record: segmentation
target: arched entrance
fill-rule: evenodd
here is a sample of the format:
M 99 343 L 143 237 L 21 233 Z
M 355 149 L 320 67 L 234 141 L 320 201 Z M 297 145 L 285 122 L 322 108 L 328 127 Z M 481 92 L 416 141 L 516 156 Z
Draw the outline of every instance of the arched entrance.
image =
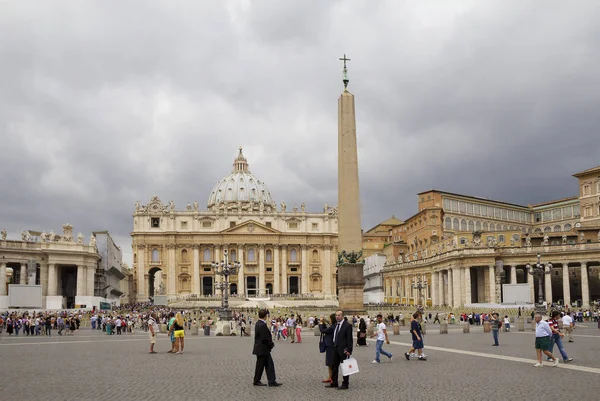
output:
M 250 296 L 254 296 L 258 295 L 257 286 L 257 280 L 256 276 L 247 276 L 246 279 L 246 284 L 247 294 Z
M 230 295 L 237 295 L 238 293 L 237 284 L 235 283 L 231 284 L 230 285 Z
M 213 277 L 209 276 L 205 276 L 203 277 L 202 278 L 202 295 L 207 296 L 212 296 L 214 292 L 213 291 Z
M 266 294 L 268 295 L 272 295 L 273 293 L 273 284 L 271 283 L 267 283 L 266 286 Z
M 65 308 L 70 309 L 75 307 L 75 298 L 77 290 L 77 266 L 60 266 L 60 271 L 59 275 L 60 283 L 59 287 L 61 290 L 61 294 L 63 298 L 63 304 Z
M 162 283 L 162 269 L 155 267 L 148 270 L 148 291 L 149 297 L 154 297 L 154 295 L 160 295 L 161 282 L 166 292 L 166 283 Z

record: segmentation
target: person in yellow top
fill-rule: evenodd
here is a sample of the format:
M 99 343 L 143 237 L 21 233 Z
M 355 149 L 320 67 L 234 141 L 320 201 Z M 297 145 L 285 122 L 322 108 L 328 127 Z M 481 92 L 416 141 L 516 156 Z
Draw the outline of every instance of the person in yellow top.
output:
M 173 333 L 175 340 L 175 349 L 177 350 L 176 354 L 182 354 L 184 347 L 184 320 L 180 312 L 178 312 L 175 317 L 175 321 L 173 323 L 170 328 L 170 332 L 169 334 Z

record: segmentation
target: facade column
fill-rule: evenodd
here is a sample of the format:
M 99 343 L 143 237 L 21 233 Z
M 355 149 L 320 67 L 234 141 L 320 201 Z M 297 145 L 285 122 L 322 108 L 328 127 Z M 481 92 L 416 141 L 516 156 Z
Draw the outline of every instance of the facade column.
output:
M 323 292 L 325 299 L 329 299 L 330 295 L 335 293 L 335 289 L 333 289 L 331 284 L 332 280 L 331 281 L 332 276 L 331 267 L 332 269 L 331 260 L 331 245 L 325 245 L 324 250 L 324 262 L 322 266 L 323 282 Z
M 563 263 L 562 267 L 563 291 L 563 301 L 564 305 L 571 305 L 570 286 L 570 281 L 568 263 Z
M 42 296 L 47 296 L 48 294 L 48 272 L 49 274 L 48 267 L 48 263 L 44 264 L 40 263 L 40 283 L 42 290 Z
M 590 303 L 589 284 L 587 267 L 587 263 L 581 262 L 581 280 L 582 302 L 582 308 L 589 308 Z
M 94 296 L 95 288 L 95 277 L 96 267 L 95 265 L 91 265 L 87 267 L 87 285 L 86 283 L 87 291 L 87 295 L 92 297 Z
M 193 257 L 192 280 L 192 293 L 198 295 L 200 294 L 200 260 L 199 255 L 200 249 L 200 245 L 194 243 L 193 248 Z
M 431 294 L 432 306 L 438 306 L 439 304 L 438 280 L 438 273 L 436 272 L 432 272 L 431 275 Z
M 283 245 L 282 248 L 282 254 L 281 252 L 282 260 L 281 267 L 282 271 L 281 280 L 281 290 L 282 294 L 288 294 L 288 289 L 287 268 L 287 254 L 288 250 L 287 245 Z
M 391 289 L 391 293 L 392 301 L 390 302 L 394 303 L 397 295 L 397 279 L 395 278 L 392 279 Z
M 167 292 L 169 296 L 173 296 L 177 294 L 177 288 L 176 265 L 175 244 L 167 244 L 168 260 L 168 271 L 167 286 L 168 290 Z
M 221 282 L 223 276 L 214 274 L 213 277 L 213 294 L 217 295 L 221 295 L 222 291 L 216 288 L 215 284 Z M 219 264 L 226 259 L 221 257 L 221 247 L 217 245 L 214 248 L 215 262 Z M 228 249 L 228 245 L 223 243 L 222 248 L 223 250 Z
M 461 268 L 456 268 L 456 267 L 452 269 L 453 271 L 453 295 L 454 307 L 459 307 L 462 305 L 461 286 L 461 274 L 460 272 Z
M 143 293 L 147 294 L 149 295 L 150 281 L 151 279 L 154 280 L 154 277 L 152 277 L 148 274 L 144 274 L 143 285 Z M 164 280 L 164 278 L 162 282 L 166 282 Z M 149 296 L 148 297 L 149 300 Z
M 510 284 L 517 284 L 517 280 L 516 265 L 512 265 L 511 267 L 510 265 Z
M 76 296 L 85 296 L 86 294 L 86 267 L 82 265 L 77 265 L 77 275 Z
M 302 259 L 301 264 L 302 280 L 301 278 L 302 285 L 300 294 L 306 294 L 310 293 L 310 289 L 309 285 L 310 281 L 310 276 L 308 262 L 308 251 L 306 245 L 301 245 Z
M 464 287 L 464 303 L 465 305 L 470 304 L 472 303 L 471 288 L 471 268 L 469 267 L 464 267 L 464 281 L 463 279 Z
M 279 294 L 281 293 L 281 289 L 280 285 L 281 281 L 280 274 L 280 262 L 279 245 L 274 245 L 273 250 L 273 259 L 274 263 L 273 274 L 274 278 L 273 289 L 274 294 Z
M 20 280 L 19 284 L 24 285 L 28 284 L 27 283 L 27 278 L 26 263 L 21 263 L 20 266 Z
M 7 291 L 6 270 L 6 263 L 0 263 L 0 296 L 5 296 L 7 295 Z
M 137 244 L 137 264 L 136 268 L 137 272 L 137 281 L 136 290 L 137 292 L 136 297 L 138 301 L 143 302 L 147 300 L 145 289 L 145 251 L 146 245 L 142 244 Z
M 56 265 L 53 263 L 49 264 L 48 265 L 48 290 L 47 292 L 48 296 L 56 296 L 57 294 L 57 274 Z
M 454 305 L 453 276 L 453 272 L 451 268 L 448 268 L 447 272 L 448 282 L 448 306 L 453 307 Z
M 489 265 L 488 268 L 489 294 L 489 298 L 488 302 L 491 303 L 496 303 L 496 283 L 495 270 L 496 266 L 494 265 Z
M 534 281 L 534 276 L 530 274 L 529 275 L 529 270 L 525 269 L 525 274 L 527 277 L 527 282 L 529 286 L 530 296 L 530 302 L 533 304 L 537 303 L 536 302 L 535 298 Z
M 437 297 L 438 297 L 439 306 L 443 306 L 445 304 L 445 300 L 444 287 L 445 289 L 444 282 L 444 278 L 443 271 L 440 271 L 436 273 L 438 277 L 438 293 Z
M 261 295 L 265 295 L 266 293 L 265 274 L 265 249 L 264 245 L 259 245 L 259 294 Z
M 240 262 L 240 268 L 238 272 L 237 279 L 238 277 L 237 284 L 237 288 L 238 294 L 245 294 L 245 277 L 244 254 L 244 246 L 239 244 L 236 257 L 238 262 Z
M 550 273 L 551 274 L 546 274 L 544 278 L 544 284 L 545 300 L 549 306 L 550 305 L 552 304 L 553 297 L 552 290 L 552 273 L 550 269 L 546 266 L 545 271 Z

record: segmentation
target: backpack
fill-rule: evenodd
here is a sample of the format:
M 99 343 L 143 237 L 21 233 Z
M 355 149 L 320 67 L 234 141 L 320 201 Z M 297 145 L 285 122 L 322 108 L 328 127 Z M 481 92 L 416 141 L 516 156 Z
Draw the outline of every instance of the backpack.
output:
M 503 324 L 502 321 L 498 321 L 498 328 L 501 328 Z

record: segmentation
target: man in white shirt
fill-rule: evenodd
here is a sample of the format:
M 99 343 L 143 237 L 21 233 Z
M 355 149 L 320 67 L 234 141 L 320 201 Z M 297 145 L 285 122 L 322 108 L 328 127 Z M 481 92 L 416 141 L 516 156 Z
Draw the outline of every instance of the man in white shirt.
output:
M 156 314 L 152 313 L 148 321 L 149 334 L 150 340 L 150 354 L 157 354 L 154 350 L 154 346 L 156 342 L 156 337 L 159 329 L 156 320 Z
M 295 330 L 296 322 L 294 317 L 294 313 L 287 319 L 286 323 L 288 336 L 290 339 L 292 344 L 295 342 Z
M 562 317 L 563 329 L 568 337 L 568 342 L 574 342 L 573 337 L 572 339 L 572 334 L 574 327 L 573 319 L 572 318 L 569 314 L 566 314 Z
M 535 348 L 536 350 L 538 363 L 535 364 L 534 367 L 543 367 L 542 360 L 542 352 L 549 357 L 552 358 L 554 367 L 558 366 L 558 358 L 554 357 L 553 354 L 548 351 L 552 334 L 553 333 L 547 321 L 543 320 L 540 314 L 535 314 L 534 318 L 536 323 L 535 336 Z
M 382 349 L 382 347 L 384 340 L 389 346 L 389 342 L 386 325 L 382 320 L 382 314 L 377 314 L 377 332 L 370 337 L 377 337 L 376 344 L 376 355 L 375 360 L 372 361 L 373 364 L 377 364 L 380 363 L 380 354 L 387 356 L 391 363 L 393 355 L 389 353 Z

